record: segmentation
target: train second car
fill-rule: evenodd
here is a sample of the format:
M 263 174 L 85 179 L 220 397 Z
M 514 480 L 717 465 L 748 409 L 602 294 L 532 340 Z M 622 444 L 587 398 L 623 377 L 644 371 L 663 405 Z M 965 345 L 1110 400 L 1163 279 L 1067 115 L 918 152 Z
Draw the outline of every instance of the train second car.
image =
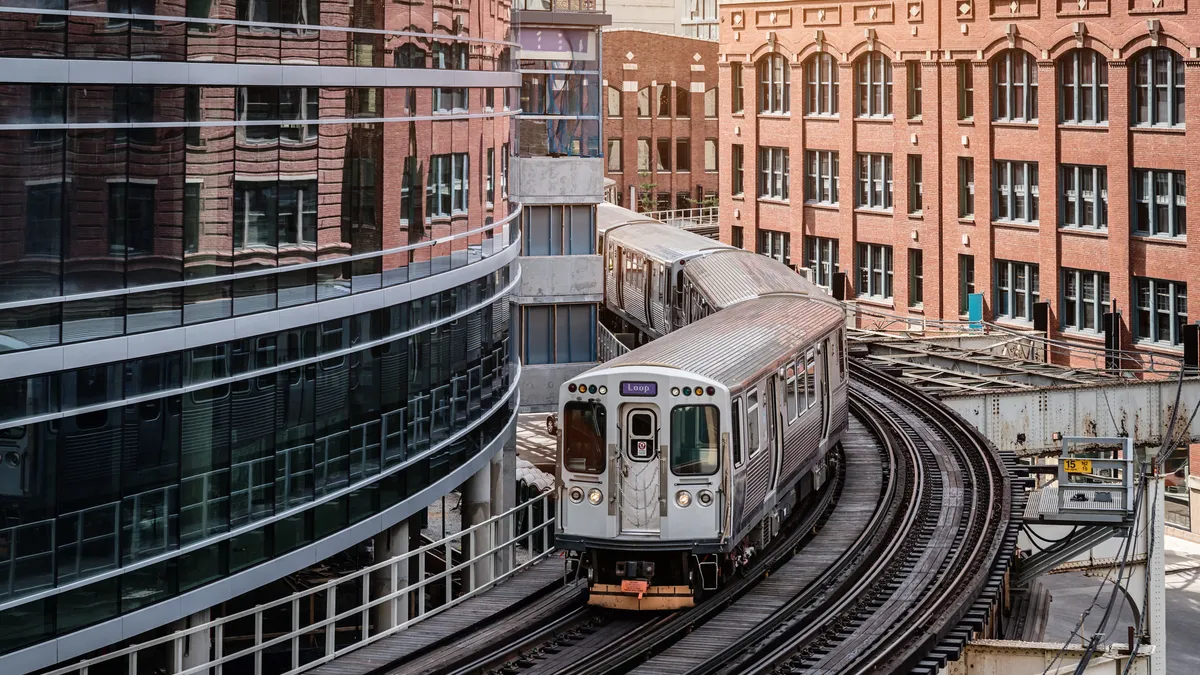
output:
M 560 390 L 558 547 L 573 551 L 588 575 L 591 604 L 620 609 L 665 610 L 692 606 L 704 592 L 716 589 L 770 539 L 801 497 L 823 484 L 829 472 L 829 451 L 838 441 L 846 420 L 846 373 L 843 311 L 836 302 L 792 294 L 782 294 L 747 300 L 690 324 L 566 382 Z

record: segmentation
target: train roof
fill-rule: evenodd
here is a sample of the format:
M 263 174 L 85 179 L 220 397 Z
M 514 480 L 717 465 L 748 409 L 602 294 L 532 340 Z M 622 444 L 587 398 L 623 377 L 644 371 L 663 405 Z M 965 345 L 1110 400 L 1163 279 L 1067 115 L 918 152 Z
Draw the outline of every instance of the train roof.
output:
M 606 239 L 617 243 L 623 247 L 635 250 L 656 261 L 663 262 L 671 262 L 692 257 L 706 251 L 733 248 L 717 241 L 656 221 L 648 220 L 640 223 L 635 227 L 622 228 L 608 231 Z
M 828 295 L 822 288 L 785 265 L 773 259 L 740 249 L 732 248 L 727 251 L 717 251 L 686 264 L 686 273 L 693 283 L 707 298 L 715 308 L 722 309 L 743 301 L 772 293 L 783 292 L 822 296 Z
M 736 388 L 762 372 L 776 367 L 815 336 L 842 325 L 844 321 L 843 310 L 831 299 L 820 301 L 792 295 L 775 295 L 746 301 L 702 319 L 598 366 L 590 372 L 626 366 L 649 366 L 675 368 L 712 379 L 730 388 Z
M 602 235 L 611 228 L 621 225 L 638 222 L 660 222 L 639 213 L 607 202 L 603 202 L 597 205 L 596 216 L 598 233 Z

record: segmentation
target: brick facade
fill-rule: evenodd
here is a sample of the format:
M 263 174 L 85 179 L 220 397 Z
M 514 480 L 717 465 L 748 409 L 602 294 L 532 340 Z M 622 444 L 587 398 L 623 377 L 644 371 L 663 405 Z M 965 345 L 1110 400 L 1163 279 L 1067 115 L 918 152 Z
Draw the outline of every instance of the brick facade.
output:
M 1099 332 L 1062 330 L 1064 268 L 1108 273 L 1112 307 L 1122 313 L 1121 346 L 1145 353 L 1164 350 L 1178 356 L 1179 346 L 1135 344 L 1134 276 L 1181 282 L 1200 290 L 1200 245 L 1184 236 L 1133 236 L 1134 168 L 1186 172 L 1185 198 L 1200 199 L 1200 155 L 1193 151 L 1200 133 L 1200 95 L 1187 91 L 1182 107 L 1186 125 L 1142 129 L 1134 124 L 1134 69 L 1143 50 L 1165 46 L 1179 61 L 1189 90 L 1200 84 L 1200 15 L 1185 10 L 1181 0 L 1135 0 L 1120 6 L 1098 0 L 1048 2 L 1036 0 L 942 3 L 911 0 L 900 3 L 776 3 L 722 5 L 720 57 L 721 179 L 721 239 L 729 243 L 738 227 L 747 248 L 754 248 L 760 228 L 790 233 L 791 263 L 805 266 L 804 239 L 816 236 L 838 240 L 840 270 L 846 273 L 848 299 L 861 292 L 855 255 L 858 242 L 892 246 L 893 294 L 890 300 L 862 299 L 882 311 L 928 319 L 959 320 L 959 255 L 974 256 L 974 289 L 984 295 L 984 319 L 998 319 L 995 260 L 1037 264 L 1040 274 L 1040 300 L 1049 302 L 1051 335 L 1091 346 L 1104 346 Z M 1107 58 L 1107 119 L 1097 124 L 1067 124 L 1061 76 L 1071 54 L 1092 55 Z M 1107 176 L 1107 229 L 1064 226 L 1063 165 L 1103 166 Z M 998 120 L 996 64 L 1028 57 L 1037 77 L 1035 122 Z M 994 205 L 997 161 L 1036 162 L 1038 190 L 1013 199 L 1039 198 L 1036 220 L 1016 223 Z M 892 60 L 891 115 L 875 118 L 856 117 L 857 65 L 881 54 Z M 885 213 L 856 207 L 859 152 L 892 156 L 893 208 Z M 838 152 L 840 189 L 837 205 L 805 204 L 806 149 Z M 805 64 L 822 53 L 831 56 L 838 75 L 837 116 L 807 115 Z M 759 114 L 758 63 L 771 54 L 781 55 L 790 71 L 789 114 Z M 786 147 L 790 156 L 790 200 L 756 200 L 759 146 Z M 959 218 L 959 158 L 974 160 L 974 218 Z M 923 303 L 909 306 L 909 249 L 923 252 Z M 910 213 L 909 156 L 921 158 L 923 209 Z M 973 117 L 960 120 L 960 75 L 969 69 L 973 87 Z M 745 194 L 733 195 L 732 147 L 744 146 Z M 918 115 L 909 115 L 909 73 L 920 74 L 922 104 Z M 732 79 L 739 64 L 743 73 L 744 113 L 732 110 Z M 1200 317 L 1200 293 L 1185 300 L 1190 321 Z
M 618 29 L 603 32 L 603 73 L 602 114 L 604 118 L 606 176 L 614 180 L 623 205 L 649 211 L 630 204 L 631 186 L 643 193 L 641 186 L 652 185 L 651 193 L 669 195 L 669 209 L 696 206 L 705 194 L 716 194 L 718 171 L 705 171 L 705 141 L 709 140 L 718 146 L 718 117 L 706 116 L 705 99 L 717 84 L 717 42 L 630 29 Z M 670 171 L 656 171 L 659 139 L 670 139 Z M 649 171 L 638 171 L 638 139 L 649 140 Z M 677 140 L 688 140 L 689 171 L 679 171 Z M 659 116 L 658 85 L 665 85 L 669 100 L 670 115 Z M 619 168 L 609 161 L 609 139 L 619 139 L 622 147 Z M 620 116 L 612 116 L 610 106 L 611 89 L 620 96 Z M 649 100 L 649 115 L 639 115 L 639 92 L 644 90 Z M 686 95 L 689 109 L 687 116 L 679 116 L 677 109 L 677 95 Z M 711 105 L 719 95 L 710 93 L 708 97 Z M 680 204 L 685 194 L 688 202 Z

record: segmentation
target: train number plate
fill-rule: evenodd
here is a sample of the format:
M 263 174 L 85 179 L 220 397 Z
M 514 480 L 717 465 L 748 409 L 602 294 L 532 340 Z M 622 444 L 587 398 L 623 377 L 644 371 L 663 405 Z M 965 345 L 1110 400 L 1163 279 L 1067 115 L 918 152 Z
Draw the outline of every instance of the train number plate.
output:
M 626 579 L 621 581 L 621 588 L 622 592 L 633 593 L 643 593 L 648 590 L 649 582 L 644 580 L 630 580 Z
M 1075 473 L 1092 474 L 1092 469 L 1091 460 L 1083 459 L 1063 459 L 1062 461 L 1066 472 L 1071 473 Z

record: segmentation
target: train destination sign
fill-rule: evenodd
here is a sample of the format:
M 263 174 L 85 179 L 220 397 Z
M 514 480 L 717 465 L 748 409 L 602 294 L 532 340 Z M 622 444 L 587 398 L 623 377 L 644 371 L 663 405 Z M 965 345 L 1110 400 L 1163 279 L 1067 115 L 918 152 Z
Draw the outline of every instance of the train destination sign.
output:
M 641 396 L 652 397 L 657 395 L 657 382 L 645 382 L 623 381 L 620 384 L 620 392 L 622 396 Z

